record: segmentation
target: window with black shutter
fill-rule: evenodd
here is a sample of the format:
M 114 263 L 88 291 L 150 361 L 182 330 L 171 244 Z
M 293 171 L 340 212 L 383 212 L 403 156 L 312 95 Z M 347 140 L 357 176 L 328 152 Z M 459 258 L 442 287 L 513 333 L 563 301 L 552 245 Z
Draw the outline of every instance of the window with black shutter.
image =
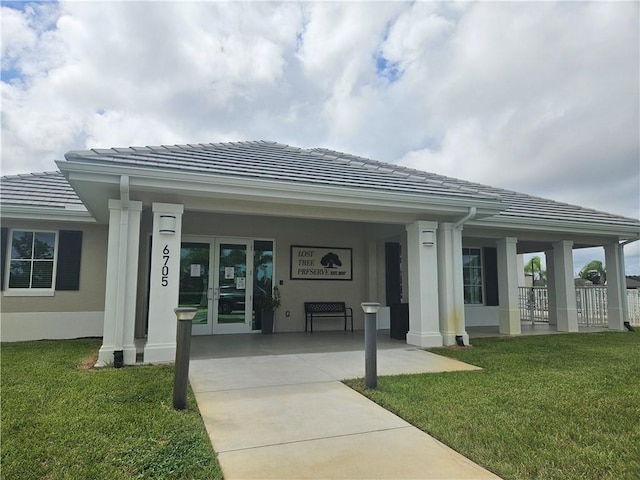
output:
M 55 231 L 2 228 L 0 284 L 7 294 L 12 293 L 18 295 L 22 292 L 31 292 L 35 294 L 39 292 L 52 294 L 53 290 L 79 290 L 79 282 L 82 241 L 82 231 Z

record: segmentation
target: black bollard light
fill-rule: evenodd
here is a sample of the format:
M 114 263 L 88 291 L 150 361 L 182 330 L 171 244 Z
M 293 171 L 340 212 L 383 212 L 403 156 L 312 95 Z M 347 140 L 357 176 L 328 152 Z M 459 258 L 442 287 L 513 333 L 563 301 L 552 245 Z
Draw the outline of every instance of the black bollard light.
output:
M 376 343 L 377 339 L 377 313 L 380 307 L 380 303 L 370 302 L 362 302 L 361 306 L 365 314 L 365 384 L 367 388 L 377 388 L 377 347 Z
M 173 397 L 173 405 L 175 409 L 182 410 L 186 408 L 186 404 L 188 377 L 191 337 L 192 321 L 198 310 L 192 307 L 180 307 L 174 309 L 177 319 L 177 337 L 175 367 Z

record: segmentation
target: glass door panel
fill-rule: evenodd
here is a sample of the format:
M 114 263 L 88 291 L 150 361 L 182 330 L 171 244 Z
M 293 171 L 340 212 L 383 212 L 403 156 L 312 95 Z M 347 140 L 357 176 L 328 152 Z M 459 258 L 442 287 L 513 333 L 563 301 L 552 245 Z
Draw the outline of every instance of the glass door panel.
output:
M 249 256 L 250 246 L 248 241 L 219 240 L 217 244 L 216 254 L 217 274 L 215 289 L 216 309 L 217 314 L 214 323 L 214 333 L 245 333 L 251 331 L 251 326 L 249 318 L 252 283 L 247 281 L 247 277 L 250 276 L 252 260 Z
M 254 249 L 253 288 L 253 300 L 252 305 L 253 309 L 252 316 L 252 330 L 260 330 L 262 327 L 261 314 L 262 314 L 261 305 L 266 295 L 272 292 L 273 284 L 273 241 L 268 241 L 257 240 L 253 242 Z
M 209 243 L 197 242 L 183 242 L 181 246 L 179 294 L 179 307 L 194 307 L 198 309 L 194 319 L 192 333 L 197 334 L 211 334 L 211 324 L 209 310 L 210 256 L 211 251 Z

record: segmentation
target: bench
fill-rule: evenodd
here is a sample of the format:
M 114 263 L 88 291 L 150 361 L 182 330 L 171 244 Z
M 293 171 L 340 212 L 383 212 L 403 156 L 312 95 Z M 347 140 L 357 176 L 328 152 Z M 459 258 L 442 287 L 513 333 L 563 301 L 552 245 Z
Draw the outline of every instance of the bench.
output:
M 320 318 L 335 317 L 344 318 L 344 330 L 347 331 L 347 319 L 349 318 L 351 322 L 351 330 L 353 333 L 353 315 L 352 308 L 345 306 L 345 302 L 304 302 L 305 314 L 305 333 L 309 324 L 310 328 L 310 333 L 313 333 L 313 322 L 314 318 Z

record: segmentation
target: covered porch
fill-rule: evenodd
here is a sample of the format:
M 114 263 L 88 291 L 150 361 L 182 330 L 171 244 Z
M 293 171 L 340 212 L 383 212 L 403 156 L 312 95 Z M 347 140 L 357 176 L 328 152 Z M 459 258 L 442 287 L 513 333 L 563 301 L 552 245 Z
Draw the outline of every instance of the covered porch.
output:
M 103 344 L 98 363 L 109 364 L 118 352 L 126 365 L 137 361 L 137 344 L 144 341 L 144 363 L 172 362 L 175 354 L 176 319 L 172 309 L 187 302 L 183 285 L 190 282 L 189 301 L 201 310 L 197 334 L 220 336 L 221 344 L 232 344 L 227 335 L 252 332 L 255 350 L 279 339 L 257 339 L 259 291 L 281 290 L 282 304 L 276 313 L 277 334 L 305 331 L 304 302 L 343 302 L 353 309 L 353 326 L 358 331 L 364 326 L 360 302 L 375 301 L 390 309 L 403 303 L 407 313 L 406 344 L 423 349 L 469 342 L 468 327 L 499 325 L 499 333 L 513 335 L 522 333 L 518 299 L 518 253 L 546 251 L 550 268 L 550 314 L 559 331 L 577 331 L 575 292 L 573 288 L 571 249 L 597 245 L 605 247 L 611 280 L 608 286 L 609 328 L 620 330 L 626 314 L 621 301 L 621 280 L 624 274 L 623 243 L 637 237 L 637 222 L 537 198 L 322 149 L 307 150 L 269 142 L 242 142 L 235 144 L 184 145 L 69 152 L 59 166 L 96 221 L 109 226 L 107 255 Z M 326 322 L 313 331 L 342 330 L 340 319 Z M 258 265 L 266 272 L 261 278 Z M 255 252 L 263 252 L 260 262 Z
M 320 331 L 312 334 L 301 332 L 275 333 L 271 335 L 249 334 L 192 336 L 190 358 L 194 360 L 222 358 L 256 357 L 263 356 L 357 352 L 364 354 L 364 330 L 351 331 Z M 387 329 L 377 331 L 377 351 L 399 350 L 404 351 L 412 351 L 417 349 L 402 340 L 391 338 Z M 498 337 L 510 337 L 511 335 L 500 333 L 499 327 L 467 327 L 471 347 L 475 338 Z M 566 333 L 546 324 L 531 325 L 523 322 L 521 335 L 545 335 Z M 588 333 L 606 331 L 607 327 L 597 326 L 580 326 L 579 333 Z M 141 361 L 144 347 L 144 340 L 140 339 L 136 342 L 139 361 Z

